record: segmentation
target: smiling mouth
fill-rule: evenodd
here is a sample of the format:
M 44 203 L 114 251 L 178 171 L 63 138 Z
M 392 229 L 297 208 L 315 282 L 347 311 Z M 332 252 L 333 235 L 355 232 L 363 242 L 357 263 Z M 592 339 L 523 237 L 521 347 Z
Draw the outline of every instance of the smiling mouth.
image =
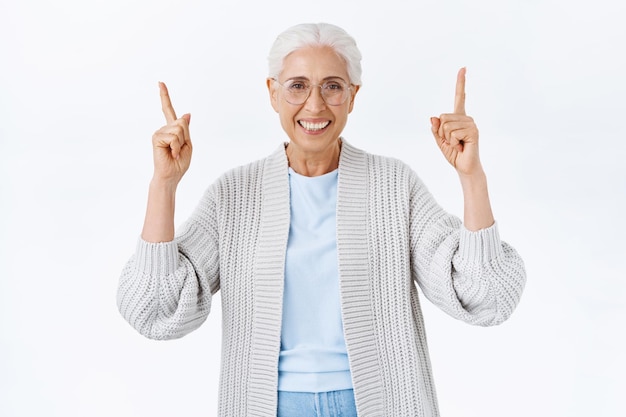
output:
M 328 126 L 331 122 L 329 121 L 314 123 L 301 120 L 302 121 L 298 121 L 298 122 L 305 130 L 314 132 L 322 130 Z

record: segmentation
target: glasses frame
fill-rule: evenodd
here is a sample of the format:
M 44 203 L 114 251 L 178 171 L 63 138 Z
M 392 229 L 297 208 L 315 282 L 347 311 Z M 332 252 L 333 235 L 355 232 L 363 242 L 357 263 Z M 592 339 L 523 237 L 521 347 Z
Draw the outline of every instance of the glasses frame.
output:
M 334 82 L 338 82 L 346 84 L 348 93 L 345 98 L 341 103 L 335 104 L 328 103 L 323 93 L 323 88 L 324 84 L 333 81 L 327 81 L 322 84 L 308 84 L 308 91 L 305 98 L 303 99 L 301 103 L 294 103 L 290 101 L 285 97 L 285 101 L 290 104 L 295 105 L 301 105 L 305 103 L 309 98 L 314 87 L 320 87 L 320 95 L 323 99 L 324 103 L 330 106 L 340 106 L 344 104 L 348 100 L 350 93 L 353 89 L 354 85 L 347 82 L 341 79 Z M 289 89 L 276 78 L 272 78 L 273 82 L 274 81 L 284 89 Z M 289 79 L 284 82 L 290 81 L 297 81 L 294 79 Z

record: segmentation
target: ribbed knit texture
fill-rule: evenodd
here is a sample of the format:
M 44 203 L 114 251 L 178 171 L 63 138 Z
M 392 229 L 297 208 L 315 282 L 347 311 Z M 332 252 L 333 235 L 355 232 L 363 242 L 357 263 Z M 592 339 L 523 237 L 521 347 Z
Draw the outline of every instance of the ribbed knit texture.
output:
M 474 233 L 465 229 L 458 218 L 443 212 L 416 175 L 406 164 L 394 159 L 367 154 L 343 141 L 339 167 L 337 214 L 337 241 L 343 323 L 359 416 L 439 416 L 416 282 L 426 297 L 450 315 L 469 323 L 486 326 L 498 324 L 507 319 L 519 301 L 525 282 L 524 264 L 518 254 L 499 238 L 497 225 Z M 288 165 L 283 145 L 267 158 L 227 172 L 209 188 L 192 216 L 178 232 L 174 242 L 154 244 L 139 240 L 137 250 L 122 272 L 118 294 L 119 311 L 141 334 L 154 339 L 178 338 L 200 326 L 210 312 L 211 295 L 221 289 L 223 330 L 222 363 L 218 416 L 276 416 L 284 265 L 289 226 L 289 198 Z

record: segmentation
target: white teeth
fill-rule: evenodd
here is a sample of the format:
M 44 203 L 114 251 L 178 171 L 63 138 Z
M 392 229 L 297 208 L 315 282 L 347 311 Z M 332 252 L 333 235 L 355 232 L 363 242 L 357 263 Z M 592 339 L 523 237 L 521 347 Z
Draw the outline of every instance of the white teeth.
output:
M 299 121 L 300 125 L 309 131 L 315 131 L 320 130 L 326 127 L 330 122 L 331 121 L 327 121 L 318 123 L 314 123 L 303 121 Z

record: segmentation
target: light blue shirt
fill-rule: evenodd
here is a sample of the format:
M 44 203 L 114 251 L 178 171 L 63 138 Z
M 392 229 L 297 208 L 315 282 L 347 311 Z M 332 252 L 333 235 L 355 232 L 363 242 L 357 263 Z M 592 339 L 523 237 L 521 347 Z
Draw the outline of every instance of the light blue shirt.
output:
M 278 389 L 282 391 L 311 392 L 323 392 L 353 388 L 343 330 L 341 314 L 336 236 L 336 214 L 338 170 L 316 177 L 302 176 L 289 168 L 291 218 L 285 265 L 285 277 Z

